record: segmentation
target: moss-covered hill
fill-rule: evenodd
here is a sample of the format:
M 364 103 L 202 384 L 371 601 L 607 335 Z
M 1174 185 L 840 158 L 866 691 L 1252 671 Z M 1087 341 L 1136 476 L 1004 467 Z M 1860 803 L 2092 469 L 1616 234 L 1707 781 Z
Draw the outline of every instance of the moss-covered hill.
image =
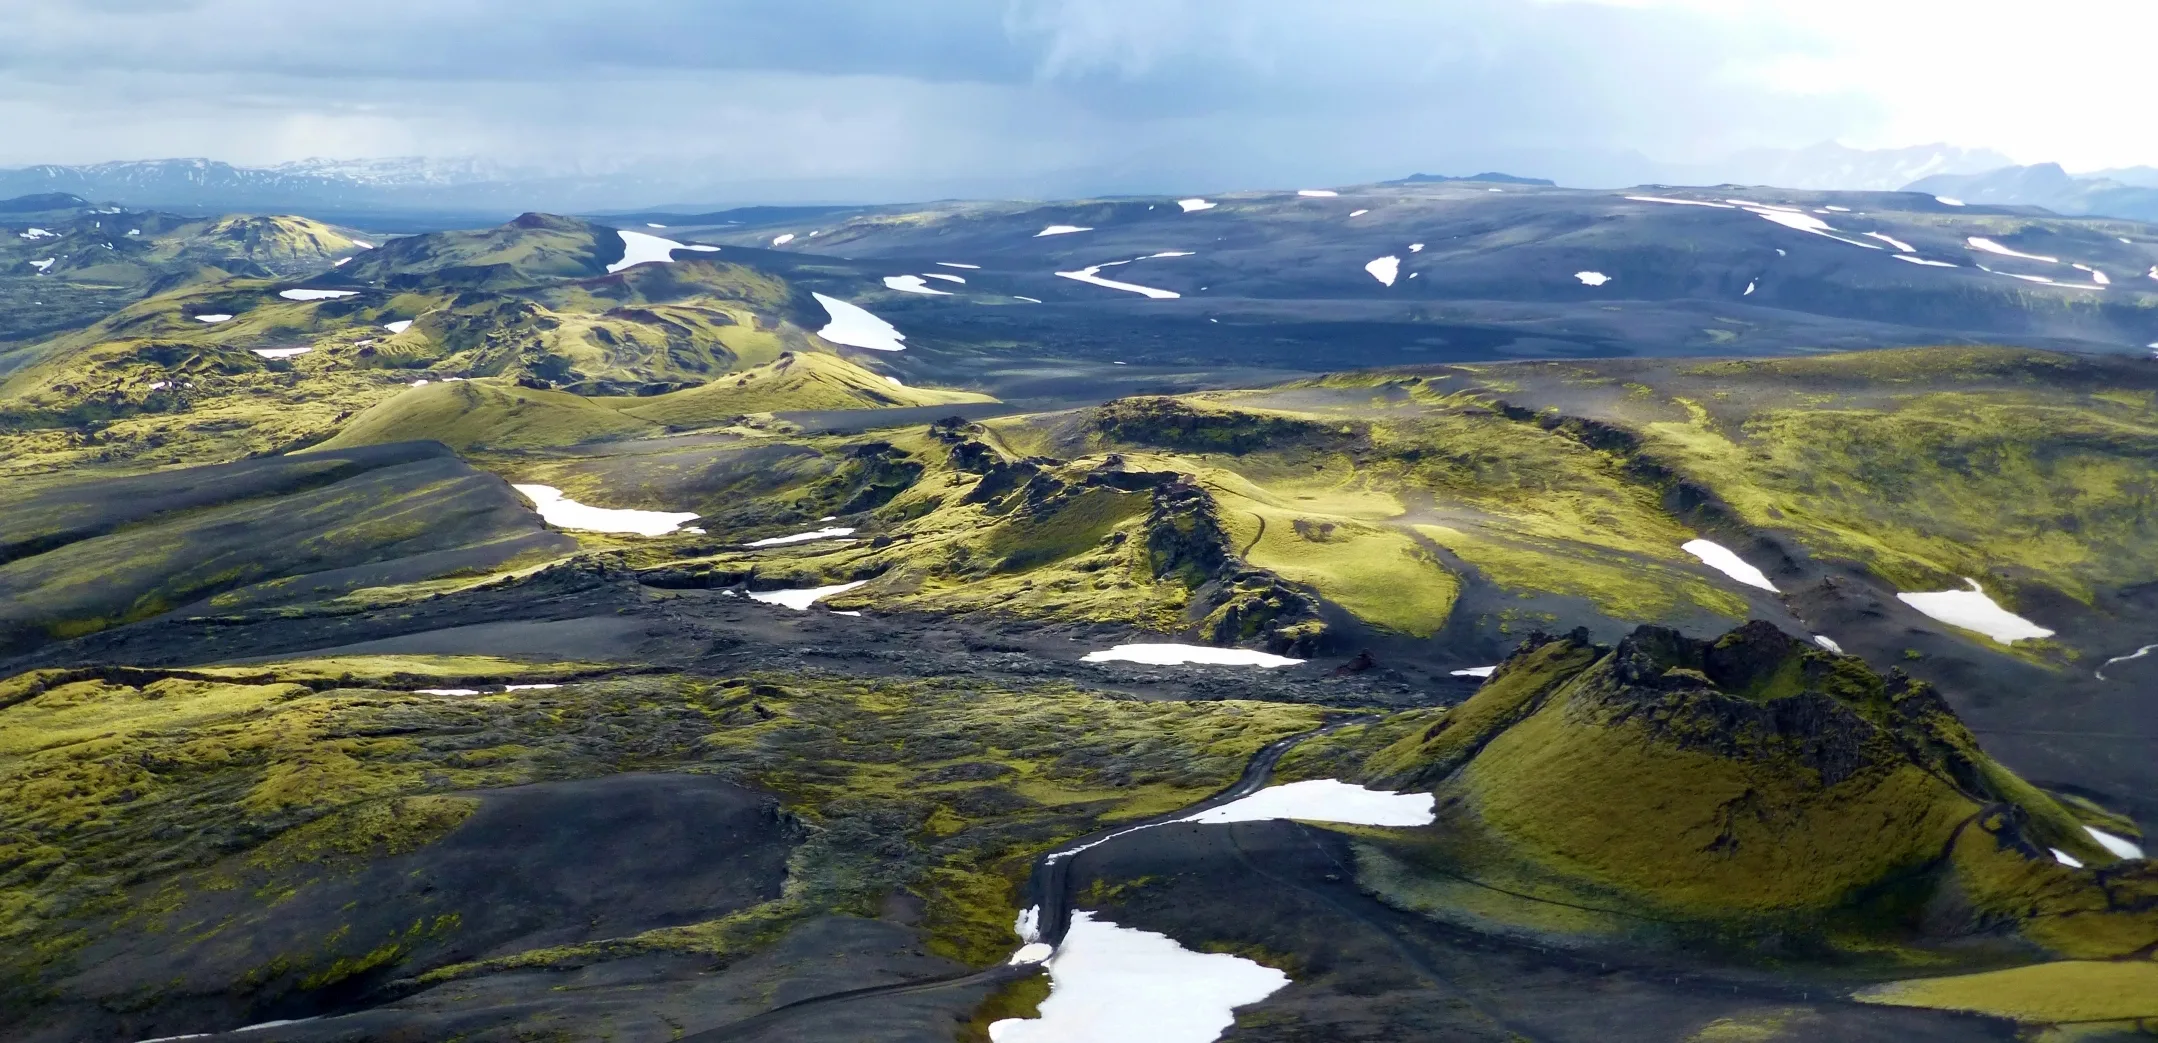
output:
M 229 216 L 209 219 L 86 205 L 77 200 L 75 205 L 47 212 L 10 214 L 0 220 L 7 233 L 0 236 L 0 346 L 87 326 L 122 306 L 181 285 L 241 276 L 307 278 L 362 253 L 360 233 L 297 216 Z M 0 374 L 13 367 L 17 353 L 0 350 Z
M 264 268 L 192 281 L 117 310 L 89 327 L 18 350 L 19 365 L 0 385 L 0 477 L 96 465 L 107 470 L 221 462 L 318 444 L 344 431 L 342 445 L 440 436 L 460 448 L 524 448 L 727 425 L 746 415 L 792 410 L 868 409 L 991 401 L 981 394 L 908 384 L 872 351 L 850 354 L 810 333 L 827 319 L 821 307 L 774 274 L 696 254 L 609 272 L 625 251 L 615 231 L 576 220 L 530 215 L 497 229 L 412 236 L 389 242 L 338 268 L 321 264 L 302 285 L 271 279 Z M 456 395 L 425 385 L 468 380 L 494 383 Z M 255 226 L 231 225 L 221 237 L 244 236 Z
M 1612 648 L 1542 635 L 1525 643 L 1473 697 L 1454 709 L 1406 715 L 1318 740 L 1293 753 L 1288 773 L 1348 774 L 1382 786 L 1437 791 L 1441 828 L 1413 841 L 1373 841 L 1362 868 L 1409 906 L 1434 910 L 1464 887 L 1490 889 L 1484 900 L 1450 912 L 1508 929 L 1559 934 L 1701 936 L 1757 950 L 1767 936 L 1781 952 L 1842 951 L 1854 958 L 1936 959 L 1923 951 L 2081 959 L 2137 958 L 2158 938 L 2158 877 L 2147 862 L 2116 858 L 2086 826 L 2123 827 L 2037 789 L 1991 759 L 1933 688 L 1897 673 L 1886 677 L 1757 621 L 1710 642 L 1643 627 Z

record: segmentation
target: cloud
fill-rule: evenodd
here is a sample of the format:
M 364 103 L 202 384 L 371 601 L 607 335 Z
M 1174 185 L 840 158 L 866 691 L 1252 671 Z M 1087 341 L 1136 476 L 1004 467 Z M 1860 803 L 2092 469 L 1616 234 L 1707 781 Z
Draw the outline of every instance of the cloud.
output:
M 2027 4 L 1906 0 L 1372 0 L 1324 5 L 1288 0 L 950 0 L 904 5 L 875 0 L 660 0 L 604 5 L 572 0 L 374 0 L 370 4 L 302 5 L 275 0 L 0 0 L 0 164 L 197 155 L 259 165 L 310 156 L 477 155 L 536 170 L 649 173 L 654 194 L 722 200 L 1207 190 L 1350 183 L 1422 170 L 1463 173 L 1494 167 L 1592 185 L 1655 177 L 1659 161 L 1704 163 L 1752 148 L 1791 148 L 1833 138 L 1874 147 L 1946 140 L 2094 166 L 2158 160 L 2158 132 L 2124 117 L 2141 91 L 2132 42 L 2158 25 L 2158 6 L 2139 0 L 2064 0 L 2039 18 Z M 2018 40 L 2013 59 L 1995 58 L 2003 32 Z

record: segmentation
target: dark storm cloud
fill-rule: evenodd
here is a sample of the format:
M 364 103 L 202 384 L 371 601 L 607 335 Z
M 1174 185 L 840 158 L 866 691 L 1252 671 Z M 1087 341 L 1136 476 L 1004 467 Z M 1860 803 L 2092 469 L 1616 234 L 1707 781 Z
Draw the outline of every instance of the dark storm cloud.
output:
M 0 163 L 201 155 L 259 164 L 311 155 L 472 155 L 554 169 L 643 169 L 742 198 L 1026 194 L 1340 183 L 1426 170 L 1462 172 L 1500 165 L 1578 182 L 1626 180 L 1629 149 L 1667 155 L 1819 140 L 1867 114 L 1862 103 L 1837 97 L 1780 98 L 1729 76 L 1752 56 L 1790 45 L 1685 11 L 1535 0 L 1369 0 L 1293 3 L 1276 0 L 816 0 L 658 0 L 603 4 L 542 0 L 389 0 L 333 5 L 264 0 L 0 0 L 0 127 Z

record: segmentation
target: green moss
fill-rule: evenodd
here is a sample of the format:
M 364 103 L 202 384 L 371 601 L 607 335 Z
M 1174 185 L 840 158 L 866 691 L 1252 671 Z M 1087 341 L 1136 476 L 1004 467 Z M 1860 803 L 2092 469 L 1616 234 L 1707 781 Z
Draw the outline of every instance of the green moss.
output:
M 656 433 L 659 427 L 574 395 L 478 381 L 441 382 L 408 390 L 358 415 L 317 448 L 330 450 L 421 439 L 435 440 L 460 450 L 541 448 Z
M 695 388 L 645 399 L 602 401 L 626 415 L 678 428 L 709 426 L 729 422 L 743 415 L 790 410 L 830 410 L 924 406 L 995 401 L 988 396 L 967 392 L 903 386 L 837 355 L 787 352 L 765 366 L 734 373 Z
M 996 1022 L 1009 1019 L 1035 1019 L 1040 1017 L 1040 1004 L 1049 997 L 1052 988 L 1047 971 L 1038 971 L 1006 983 L 993 992 L 978 1006 L 958 1032 L 958 1043 L 990 1043 L 989 1027 Z
M 2115 1021 L 2158 1017 L 2158 963 L 2146 958 L 2114 961 L 2064 961 L 1974 974 L 1902 981 L 1859 991 L 1854 998 L 1870 1003 L 1974 1012 L 2032 1023 Z

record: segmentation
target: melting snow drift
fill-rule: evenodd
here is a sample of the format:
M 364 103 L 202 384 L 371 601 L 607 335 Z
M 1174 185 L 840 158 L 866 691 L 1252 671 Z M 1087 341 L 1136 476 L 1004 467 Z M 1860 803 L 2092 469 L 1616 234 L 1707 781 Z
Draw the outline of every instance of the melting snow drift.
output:
M 1183 212 L 1188 213 L 1202 211 L 1214 208 L 1218 205 L 1203 198 L 1178 199 L 1178 204 Z
M 1711 567 L 1739 582 L 1772 592 L 1778 590 L 1761 570 L 1747 563 L 1734 552 L 1716 543 L 1703 539 L 1696 539 L 1681 545 L 1683 549 Z
M 642 263 L 669 263 L 673 261 L 672 252 L 678 250 L 689 250 L 701 252 L 717 252 L 719 247 L 707 245 L 688 245 L 646 233 L 623 230 L 617 233 L 624 242 L 625 251 L 624 258 L 605 268 L 608 273 L 615 273 Z
M 1989 597 L 1975 579 L 1966 577 L 1970 590 L 1934 592 L 1904 592 L 1897 595 L 1898 599 L 1936 620 L 1983 634 L 2003 644 L 2011 644 L 2018 640 L 2050 637 L 2055 633 L 2002 608 Z
M 402 320 L 384 324 L 382 328 L 394 334 L 400 334 L 410 328 L 414 320 Z
M 1211 824 L 1287 819 L 1378 826 L 1422 826 L 1435 822 L 1435 796 L 1430 793 L 1400 793 L 1375 790 L 1331 779 L 1317 779 L 1268 787 L 1248 796 L 1180 819 L 1184 822 Z
M 670 534 L 684 523 L 700 516 L 695 513 L 662 512 L 627 509 L 609 509 L 585 505 L 563 496 L 558 489 L 546 485 L 519 484 L 511 486 L 532 502 L 535 509 L 545 521 L 560 528 L 584 531 L 655 536 Z
M 1132 643 L 1119 645 L 1107 650 L 1091 652 L 1082 657 L 1084 662 L 1131 662 L 1152 665 L 1244 665 L 1272 668 L 1299 664 L 1305 661 L 1251 650 L 1169 643 Z
M 313 347 L 301 347 L 271 348 L 262 348 L 250 349 L 254 354 L 266 359 L 282 359 L 294 357 L 311 352 Z
M 1163 934 L 1118 926 L 1086 910 L 1075 910 L 1062 944 L 1047 962 L 1052 984 L 1051 995 L 1040 1003 L 1038 1019 L 1003 1019 L 988 1026 L 992 1043 L 1081 1043 L 1139 1041 L 1150 1043 L 1210 1043 L 1235 1023 L 1235 1008 L 1262 1000 L 1291 983 L 1283 972 L 1230 954 L 1192 952 Z
M 1337 197 L 1339 193 L 1333 190 L 1319 189 L 1300 189 L 1297 194 L 1301 197 L 1326 198 Z
M 1386 286 L 1394 285 L 1398 276 L 1400 261 L 1400 257 L 1392 255 L 1378 258 L 1366 264 L 1363 268 L 1376 279 Z
M 2141 859 L 2145 856 L 2141 847 L 2133 842 L 2086 825 L 2086 830 L 2098 844 L 2117 857 L 2125 859 Z
M 357 295 L 358 291 L 312 289 L 287 289 L 279 293 L 280 298 L 296 301 L 310 301 L 336 299 Z
M 1091 231 L 1091 227 L 1068 225 L 1049 225 L 1035 235 L 1035 237 L 1042 237 Z
M 1573 276 L 1582 283 L 1588 286 L 1595 287 L 1601 286 L 1611 281 L 1610 277 L 1603 273 L 1596 271 L 1579 271 Z
M 230 314 L 209 314 L 193 316 L 197 321 L 208 324 L 215 324 L 231 320 L 234 316 Z
M 1973 249 L 2004 256 L 2050 263 L 2059 263 L 2058 258 L 2024 253 L 2005 246 L 1989 238 L 1977 237 L 1968 237 L 1967 242 Z
M 869 581 L 863 580 L 841 584 L 812 588 L 751 592 L 748 596 L 753 600 L 764 603 L 780 605 L 798 611 L 807 611 L 813 604 L 824 599 L 865 585 Z
M 1181 295 L 1176 292 L 1100 278 L 1098 274 L 1105 265 L 1097 265 L 1073 272 L 1055 272 L 1057 276 L 1102 287 L 1138 293 L 1153 299 L 1178 299 Z
M 904 336 L 887 322 L 854 304 L 815 292 L 813 296 L 826 310 L 831 321 L 817 332 L 819 336 L 833 343 L 879 351 L 902 351 Z
M 819 530 L 757 540 L 744 545 L 751 548 L 786 545 L 838 537 L 850 536 L 857 530 L 852 527 L 828 527 Z
M 948 291 L 937 290 L 928 286 L 922 276 L 915 275 L 885 276 L 882 281 L 887 288 L 900 291 L 928 295 L 950 295 Z

